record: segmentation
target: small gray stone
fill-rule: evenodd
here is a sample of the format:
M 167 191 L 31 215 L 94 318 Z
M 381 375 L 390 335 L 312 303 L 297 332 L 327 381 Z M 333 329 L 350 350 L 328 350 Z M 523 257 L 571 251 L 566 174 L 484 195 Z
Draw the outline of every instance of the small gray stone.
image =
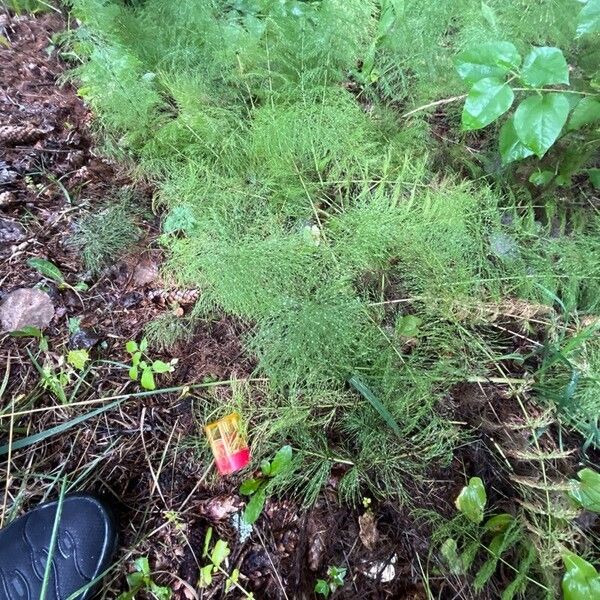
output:
M 24 227 L 17 222 L 11 220 L 0 218 L 0 244 L 3 244 L 19 242 L 26 238 L 26 231 Z
M 27 327 L 36 327 L 40 329 L 47 327 L 54 315 L 54 306 L 48 294 L 40 290 L 33 288 L 20 288 L 7 295 L 0 307 L 0 322 L 4 331 L 15 331 Z

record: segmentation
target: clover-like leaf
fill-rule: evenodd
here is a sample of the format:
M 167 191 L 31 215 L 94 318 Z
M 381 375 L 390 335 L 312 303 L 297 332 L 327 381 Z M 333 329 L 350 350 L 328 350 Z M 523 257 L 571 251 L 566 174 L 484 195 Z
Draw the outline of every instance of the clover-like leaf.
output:
M 526 98 L 518 107 L 514 115 L 514 127 L 520 141 L 536 155 L 541 159 L 558 138 L 567 120 L 570 108 L 569 102 L 564 95 L 557 93 L 547 93 Z
M 474 83 L 485 78 L 501 78 L 512 69 L 517 69 L 521 62 L 521 58 L 515 46 L 509 42 L 502 41 L 498 42 L 487 42 L 467 48 L 456 55 L 454 62 L 460 76 L 466 83 Z
M 525 57 L 521 72 L 521 77 L 524 83 L 533 87 L 538 87 L 546 85 L 561 84 L 569 84 L 569 70 L 568 65 L 562 51 L 558 48 L 552 47 L 536 47 Z
M 457 508 L 461 512 L 472 522 L 478 524 L 482 522 L 484 517 L 484 511 L 487 501 L 487 497 L 484 485 L 482 481 L 479 477 L 474 477 L 469 480 L 469 484 L 463 488 L 455 502 Z

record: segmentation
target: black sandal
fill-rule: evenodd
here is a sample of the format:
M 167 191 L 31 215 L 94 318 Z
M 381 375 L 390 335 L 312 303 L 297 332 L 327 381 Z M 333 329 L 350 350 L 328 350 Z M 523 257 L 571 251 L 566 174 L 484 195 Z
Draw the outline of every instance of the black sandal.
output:
M 65 600 L 88 586 L 108 568 L 116 548 L 117 538 L 114 520 L 109 509 L 93 495 L 73 495 L 64 498 L 58 532 L 56 539 L 45 600 Z M 39 600 L 41 592 L 58 502 L 50 502 L 42 505 L 20 517 L 0 532 L 0 600 Z M 72 598 L 83 600 L 91 598 L 93 591 L 92 586 Z

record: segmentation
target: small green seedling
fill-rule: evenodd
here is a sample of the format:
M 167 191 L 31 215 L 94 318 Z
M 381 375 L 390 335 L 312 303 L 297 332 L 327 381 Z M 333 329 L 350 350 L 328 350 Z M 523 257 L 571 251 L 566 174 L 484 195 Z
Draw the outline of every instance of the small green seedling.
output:
M 150 569 L 149 562 L 147 557 L 140 557 L 134 563 L 135 571 L 127 576 L 127 580 L 129 591 L 123 593 L 118 596 L 117 600 L 135 600 L 136 596 L 139 592 L 145 592 L 150 594 L 158 600 L 170 600 L 172 597 L 172 590 L 168 587 L 164 586 L 160 586 L 154 582 Z
M 479 477 L 474 477 L 469 480 L 469 484 L 462 489 L 455 502 L 457 509 L 466 516 L 467 519 L 476 524 L 480 524 L 483 520 L 485 507 L 487 502 L 487 497 L 484 485 L 482 481 Z
M 230 554 L 230 550 L 227 542 L 218 538 L 211 551 L 211 544 L 213 532 L 212 527 L 209 527 L 205 536 L 202 558 L 208 558 L 210 562 L 200 569 L 200 578 L 198 583 L 199 587 L 203 589 L 208 587 L 212 584 L 214 575 L 219 573 L 225 576 L 225 587 L 224 591 L 226 595 L 235 587 L 244 594 L 245 598 L 252 600 L 254 598 L 253 594 L 246 591 L 239 583 L 240 570 L 236 568 L 229 574 L 222 566 L 225 561 Z
M 343 586 L 345 577 L 347 572 L 346 568 L 330 566 L 327 571 L 327 579 L 317 579 L 314 589 L 314 592 L 326 598 L 332 593 L 336 591 L 339 588 Z
M 292 450 L 291 446 L 287 445 L 281 448 L 275 455 L 272 461 L 264 460 L 260 463 L 260 467 L 262 476 L 245 480 L 240 487 L 240 494 L 251 497 L 243 514 L 243 518 L 247 524 L 251 525 L 256 522 L 262 511 L 268 494 L 269 486 L 273 479 L 289 470 L 291 466 L 292 456 Z
M 139 345 L 133 340 L 128 341 L 126 345 L 126 350 L 131 356 L 131 366 L 129 370 L 129 377 L 134 381 L 139 381 L 142 387 L 147 390 L 152 390 L 156 389 L 154 374 L 169 373 L 174 371 L 178 359 L 172 359 L 169 364 L 159 360 L 150 362 L 146 354 L 148 347 L 147 338 L 143 338 Z
M 27 261 L 28 266 L 38 271 L 43 276 L 55 282 L 59 288 L 68 288 L 76 292 L 87 291 L 89 286 L 83 282 L 78 282 L 75 286 L 69 285 L 60 269 L 53 263 L 47 260 L 38 258 L 32 258 Z
M 419 327 L 422 323 L 422 319 L 414 315 L 404 315 L 397 318 L 395 326 L 396 334 L 402 337 L 408 337 L 412 338 L 419 336 Z

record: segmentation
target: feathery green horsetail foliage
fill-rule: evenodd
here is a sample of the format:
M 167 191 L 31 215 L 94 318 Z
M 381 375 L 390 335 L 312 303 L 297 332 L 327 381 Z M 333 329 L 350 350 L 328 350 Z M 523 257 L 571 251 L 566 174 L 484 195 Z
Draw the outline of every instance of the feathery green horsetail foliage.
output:
M 202 2 L 73 0 L 74 10 L 84 25 L 77 33 L 76 49 L 86 59 L 76 71 L 81 94 L 94 110 L 108 150 L 117 156 L 136 160 L 140 174 L 157 182 L 159 200 L 168 208 L 163 239 L 170 252 L 169 268 L 176 280 L 202 288 L 197 314 L 216 308 L 255 324 L 246 341 L 272 385 L 268 395 L 253 403 L 248 393 L 239 401 L 251 417 L 258 455 L 290 440 L 303 458 L 303 470 L 293 483 L 307 501 L 314 499 L 334 462 L 348 467 L 339 489 L 346 498 L 356 501 L 365 487 L 375 496 L 403 495 L 403 481 L 423 475 L 432 464 L 449 460 L 458 431 L 437 412 L 440 399 L 468 373 L 501 375 L 496 357 L 512 352 L 511 338 L 469 316 L 481 305 L 511 298 L 552 305 L 558 298 L 567 311 L 597 312 L 600 295 L 600 219 L 578 207 L 521 205 L 486 187 L 432 174 L 424 145 L 429 143 L 425 127 L 404 124 L 388 103 L 424 100 L 424 88 L 446 85 L 452 51 L 443 45 L 452 27 L 459 46 L 488 32 L 529 44 L 536 33 L 520 26 L 519 5 L 549 24 L 548 35 L 559 41 L 574 24 L 563 18 L 570 0 L 537 3 L 488 1 L 487 24 L 478 29 L 482 2 L 433 3 L 356 0 L 241 0 Z M 347 384 L 349 377 L 359 376 L 395 420 L 402 434 L 399 438 L 368 401 Z M 355 93 L 352 82 L 361 76 L 365 56 L 373 56 L 374 88 L 367 94 Z M 390 26 L 382 35 L 383 8 L 393 4 Z M 407 330 L 405 316 L 415 317 Z

